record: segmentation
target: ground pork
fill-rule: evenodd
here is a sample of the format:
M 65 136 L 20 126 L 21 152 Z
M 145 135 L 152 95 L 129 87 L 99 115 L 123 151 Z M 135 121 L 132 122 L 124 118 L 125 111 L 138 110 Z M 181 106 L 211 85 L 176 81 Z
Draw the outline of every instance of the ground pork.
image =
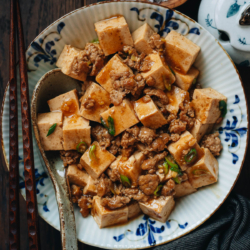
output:
M 71 199 L 73 203 L 77 203 L 78 201 L 81 197 L 83 193 L 79 186 L 75 185 L 71 185 L 70 189 L 71 191 Z
M 116 106 L 120 105 L 121 104 L 123 100 L 126 95 L 126 93 L 122 91 L 116 90 L 112 90 L 110 93 L 110 102 Z
M 150 159 L 144 160 L 144 161 L 141 166 L 142 170 L 147 170 L 154 169 L 157 163 L 162 160 L 167 156 L 167 152 L 165 152 L 167 151 L 163 152 L 154 156 L 153 158 L 148 158 Z
M 111 169 L 112 168 L 108 168 L 106 171 L 107 174 L 112 182 L 120 181 L 120 174 L 117 168 Z
M 150 76 L 146 78 L 146 83 L 149 87 L 153 86 L 151 87 L 155 86 L 156 82 L 154 78 L 151 76 Z
M 131 128 L 126 130 L 127 131 L 123 132 L 121 140 L 121 146 L 124 148 L 128 148 L 129 146 L 133 146 L 137 141 L 137 140 L 140 130 L 138 126 L 135 126 Z
M 99 179 L 97 185 L 96 184 L 97 188 L 97 195 L 101 197 L 111 194 L 112 185 L 113 185 L 111 180 L 108 178 L 103 174 Z
M 101 201 L 101 205 L 105 207 L 107 207 L 111 209 L 115 209 L 123 207 L 130 202 L 130 198 L 122 196 L 118 196 L 116 195 L 111 198 L 105 197 L 107 198 L 102 198 Z
M 223 148 L 221 141 L 219 137 L 219 133 L 217 131 L 216 133 L 207 135 L 204 136 L 201 142 L 201 147 L 208 148 L 214 156 L 219 156 L 221 151 Z
M 154 140 L 150 146 L 150 147 L 152 151 L 156 151 L 158 152 L 162 151 L 166 148 L 166 144 L 169 142 L 170 138 L 169 134 L 165 133 L 161 134 L 158 138 Z
M 145 88 L 143 92 L 147 95 L 152 97 L 156 97 L 157 99 L 161 104 L 162 105 L 167 105 L 168 103 L 168 97 L 164 91 L 159 89 L 152 88 L 146 87 L 148 88 Z
M 121 140 L 120 136 L 116 136 L 114 140 L 112 142 L 111 140 L 111 145 L 108 149 L 108 150 L 111 154 L 116 155 L 118 153 L 120 153 L 121 149 Z
M 170 133 L 179 134 L 180 134 L 185 131 L 186 131 L 186 123 L 180 120 L 180 119 L 177 119 L 173 120 L 170 124 L 169 129 Z
M 92 203 L 93 201 L 91 197 L 89 196 L 82 196 L 78 201 L 78 205 L 80 208 L 80 213 L 81 213 L 83 217 L 87 217 L 89 214 L 91 206 L 92 208 Z
M 152 49 L 161 52 L 165 49 L 165 39 L 161 38 L 162 37 L 158 34 L 156 33 L 152 35 L 149 40 L 149 44 Z
M 179 140 L 180 139 L 180 135 L 178 134 L 171 134 L 170 139 L 171 141 L 175 142 Z
M 63 162 L 63 164 L 66 168 L 69 165 L 74 164 L 78 164 L 79 162 L 79 160 L 81 156 L 81 154 L 76 151 L 62 151 L 64 150 L 60 151 L 60 156 Z
M 89 97 L 87 98 L 86 99 L 82 101 L 82 106 L 86 109 L 90 109 L 94 108 L 95 104 L 95 100 Z
M 109 134 L 107 129 L 100 125 L 97 125 L 91 128 L 91 134 L 94 138 L 98 142 L 101 147 L 106 149 L 107 147 L 111 146 L 111 140 L 114 138 Z
M 166 196 L 174 195 L 175 193 L 174 189 L 175 187 L 175 182 L 171 179 L 167 181 L 163 187 L 161 191 L 161 195 Z
M 184 104 L 180 105 L 180 109 L 181 111 L 179 115 L 180 120 L 185 123 L 186 123 L 186 127 L 188 131 L 189 130 L 194 126 L 195 118 L 194 118 L 195 116 L 194 109 L 191 107 L 190 102 L 185 102 Z
M 158 175 L 154 175 L 148 174 L 146 175 L 141 175 L 139 178 L 139 187 L 142 192 L 147 195 L 152 195 L 156 189 L 158 185 L 160 180 L 159 179 Z
M 123 195 L 130 198 L 131 199 L 138 201 L 146 202 L 147 201 L 150 199 L 150 196 L 145 195 L 142 191 L 137 188 L 125 188 L 127 189 L 123 189 L 122 192 Z
M 154 139 L 156 138 L 156 134 L 155 130 L 145 127 L 141 127 L 138 137 L 138 138 L 142 143 L 151 144 Z

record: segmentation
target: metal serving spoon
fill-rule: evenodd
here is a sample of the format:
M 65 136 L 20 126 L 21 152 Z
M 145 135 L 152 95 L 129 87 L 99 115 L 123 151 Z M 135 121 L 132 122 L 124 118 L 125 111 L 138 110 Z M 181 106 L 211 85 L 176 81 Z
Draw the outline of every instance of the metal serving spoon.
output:
M 54 186 L 59 211 L 61 235 L 62 249 L 67 250 L 78 250 L 77 241 L 75 220 L 73 206 L 70 200 L 70 196 L 62 160 L 60 159 L 59 152 L 44 151 L 40 141 L 37 123 L 37 113 L 50 112 L 47 101 L 59 95 L 74 89 L 81 91 L 81 83 L 78 81 L 63 74 L 60 69 L 53 69 L 45 74 L 37 83 L 33 92 L 31 107 L 31 113 L 32 123 L 37 144 L 41 154 L 42 162 L 50 177 Z

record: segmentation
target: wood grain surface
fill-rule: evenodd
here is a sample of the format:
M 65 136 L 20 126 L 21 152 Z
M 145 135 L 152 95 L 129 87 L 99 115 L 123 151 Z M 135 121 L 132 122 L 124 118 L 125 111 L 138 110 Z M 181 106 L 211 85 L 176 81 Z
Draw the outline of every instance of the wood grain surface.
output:
M 91 3 L 96 2 L 96 0 L 20 0 L 23 23 L 25 43 L 27 47 L 34 38 L 45 28 L 54 21 L 63 15 L 75 9 Z M 0 84 L 0 102 L 2 103 L 5 88 L 9 77 L 8 74 L 8 65 L 9 61 L 8 57 L 9 43 L 10 22 L 9 10 L 10 8 L 9 1 L 4 0 L 0 0 Z M 0 242 L 0 250 L 8 250 L 8 242 L 9 238 L 8 233 L 8 225 L 9 219 L 8 212 L 9 208 L 8 193 L 8 174 L 1 148 L 0 159 Z M 40 218 L 39 221 L 41 244 L 41 250 L 60 250 L 61 246 L 60 233 Z M 250 151 L 248 148 L 247 156 L 240 176 L 233 191 L 250 198 L 250 184 L 249 180 L 250 172 Z M 28 237 L 26 211 L 26 205 L 24 199 L 20 196 L 20 228 L 21 249 L 24 250 L 28 249 Z M 200 0 L 190 0 L 176 9 L 196 20 L 197 20 L 198 11 Z M 250 103 L 250 68 L 238 68 L 243 81 L 248 102 L 248 106 Z M 79 250 L 85 249 L 99 249 L 79 243 Z

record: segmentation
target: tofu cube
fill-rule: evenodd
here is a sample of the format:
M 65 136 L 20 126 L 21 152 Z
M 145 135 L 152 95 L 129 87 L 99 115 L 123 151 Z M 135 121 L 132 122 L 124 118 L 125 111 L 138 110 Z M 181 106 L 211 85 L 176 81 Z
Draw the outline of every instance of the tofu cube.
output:
M 81 105 L 80 110 L 80 115 L 87 119 L 101 123 L 100 122 L 100 114 L 109 109 L 110 102 L 109 93 L 99 85 L 93 82 L 91 82 L 87 87 L 85 94 L 83 96 L 80 101 Z M 88 106 L 88 103 L 91 99 L 91 102 L 94 102 L 94 105 L 91 107 Z
M 175 81 L 175 77 L 171 71 L 168 65 L 163 61 L 158 53 L 154 53 L 156 54 L 151 54 L 147 56 L 144 60 L 145 61 L 149 61 L 151 66 L 151 69 L 148 71 L 140 74 L 146 79 L 152 77 L 155 81 L 154 85 L 150 86 L 153 87 L 158 88 L 164 90 L 166 89 L 166 86 L 171 86 Z
M 39 130 L 40 139 L 42 146 L 45 151 L 56 150 L 63 150 L 63 123 L 62 125 L 63 116 L 61 112 L 50 112 L 48 113 L 44 113 L 38 114 L 37 121 L 38 130 Z M 54 132 L 47 136 L 49 130 L 53 124 L 57 124 L 55 129 Z
M 65 117 L 63 124 L 63 140 L 64 140 L 63 144 L 64 150 L 76 150 L 77 145 L 81 142 L 85 142 L 88 146 L 91 144 L 91 128 L 89 125 L 89 121 L 79 116 L 74 116 L 72 117 Z
M 197 188 L 215 183 L 218 179 L 218 162 L 214 156 L 212 154 L 209 149 L 205 148 L 204 149 L 204 156 L 195 164 L 191 167 L 187 169 L 187 172 L 189 180 L 191 184 L 194 188 Z
M 133 40 L 127 23 L 124 17 L 122 16 L 117 16 L 111 18 L 100 21 L 95 23 L 95 29 L 97 33 L 99 39 L 100 45 L 106 56 L 110 55 L 122 50 L 124 46 L 128 45 L 133 46 Z
M 93 199 L 92 208 L 91 213 L 94 219 L 100 228 L 102 228 L 107 227 L 112 225 L 124 223 L 128 221 L 128 208 L 127 206 L 125 207 L 113 210 L 106 208 L 105 207 L 101 205 L 101 198 L 97 196 L 96 195 Z
M 191 67 L 187 74 L 183 74 L 175 70 L 174 69 L 175 74 L 176 82 L 175 80 L 175 85 L 176 85 L 180 88 L 186 91 L 188 91 L 195 82 L 196 84 L 197 79 L 199 75 L 199 69 L 198 71 L 195 67 Z
M 90 158 L 90 156 L 89 151 L 91 147 L 87 150 L 85 152 L 82 156 L 80 160 L 80 163 L 85 169 L 88 173 L 93 179 L 97 179 L 109 166 L 116 158 L 115 156 L 110 153 L 106 150 L 101 149 L 101 148 L 98 142 L 94 141 L 91 146 L 95 145 L 96 149 L 94 150 L 95 158 L 94 157 Z
M 176 115 L 178 113 L 180 104 L 181 104 L 186 100 L 190 101 L 189 100 L 189 92 L 186 91 L 179 88 L 175 86 L 172 86 L 172 89 L 166 93 L 168 97 L 169 101 L 169 103 L 166 108 L 169 112 Z
M 170 64 L 173 69 L 179 71 L 184 74 L 188 72 L 192 65 L 195 61 L 200 51 L 200 47 L 182 35 L 175 31 L 171 31 L 165 38 L 166 42 L 166 53 L 165 55 L 167 60 Z
M 144 159 L 145 159 L 145 155 L 141 152 L 136 151 L 128 160 L 122 158 L 121 156 L 119 163 L 118 161 L 118 170 L 120 174 L 125 176 L 128 177 L 131 182 L 131 185 L 134 186 L 138 186 L 138 179 L 141 173 L 141 165 Z M 111 166 L 114 167 L 114 166 L 115 165 Z
M 111 108 L 101 114 L 101 116 L 106 123 L 107 125 L 108 123 L 107 121 L 109 117 L 110 116 L 113 118 L 114 122 L 115 132 L 115 136 L 116 136 L 125 130 L 138 123 L 139 121 L 136 116 L 132 105 L 130 101 L 126 99 L 120 104 L 121 105 L 111 107 Z
M 88 180 L 86 185 L 83 190 L 83 194 L 87 195 L 91 195 L 93 196 L 97 195 L 97 188 L 95 184 L 96 184 L 96 180 L 95 180 L 90 176 L 88 176 Z
M 214 124 L 203 124 L 197 119 L 196 119 L 193 127 L 190 131 L 190 132 L 194 137 L 197 141 L 197 142 L 201 142 L 200 141 L 204 135 L 212 131 L 212 130 L 214 126 Z
M 164 197 L 162 196 L 157 199 L 152 199 L 146 202 L 139 202 L 140 207 L 143 213 L 149 216 L 154 219 L 159 221 L 163 223 L 165 223 L 173 209 L 175 204 L 175 202 L 173 198 L 173 196 L 168 196 Z
M 82 188 L 86 186 L 88 181 L 89 176 L 85 170 L 80 170 L 75 164 L 73 165 L 69 165 L 67 169 L 67 176 L 70 183 L 70 184 L 74 184 L 81 187 Z
M 222 101 L 228 102 L 226 97 L 215 90 L 211 88 L 206 88 L 204 89 L 195 89 L 193 96 L 192 105 L 195 111 L 196 118 L 203 124 L 211 124 L 216 122 L 217 120 L 221 115 L 221 111 L 219 107 L 219 102 Z
M 78 115 L 79 113 L 79 103 L 78 94 L 76 89 L 73 90 L 68 92 L 60 95 L 48 101 L 47 102 L 49 106 L 51 112 L 54 111 L 59 111 L 63 112 L 64 116 L 70 116 L 75 114 Z
M 127 65 L 123 63 L 121 57 L 117 54 L 113 56 L 109 61 L 101 70 L 96 77 L 96 80 L 106 91 L 111 92 L 113 89 L 113 81 L 110 76 L 110 72 L 113 71 L 119 74 L 119 73 L 123 73 L 128 72 L 131 74 L 133 74 L 133 72 Z
M 179 140 L 168 145 L 168 149 L 170 153 L 183 171 L 197 162 L 204 156 L 204 152 L 200 147 L 197 142 L 197 140 L 193 137 L 194 136 L 187 131 L 181 135 Z M 196 157 L 190 162 L 189 163 L 185 161 L 185 156 L 187 151 L 192 150 L 190 149 L 195 149 L 197 153 Z
M 128 205 L 128 219 L 134 218 L 141 214 L 142 212 L 138 202 L 136 201 L 134 201 Z
M 134 108 L 137 115 L 137 116 L 144 126 L 154 129 L 156 129 L 168 123 L 167 122 L 167 121 L 159 109 L 150 97 L 142 97 L 141 99 L 137 100 L 134 104 Z
M 61 68 L 62 73 L 80 81 L 85 81 L 87 77 L 87 72 L 85 69 L 85 65 L 80 62 L 82 62 L 84 57 L 85 57 L 85 51 L 74 47 L 70 45 L 65 45 L 64 48 L 59 57 L 56 64 L 57 67 Z
M 175 193 L 174 197 L 177 198 L 185 196 L 193 193 L 197 191 L 190 183 L 189 181 L 185 181 L 180 184 L 175 185 Z
M 145 24 L 141 26 L 132 33 L 132 37 L 134 42 L 134 46 L 139 53 L 152 54 L 153 52 L 153 50 L 149 44 L 150 37 L 155 33 L 148 23 L 145 23 Z

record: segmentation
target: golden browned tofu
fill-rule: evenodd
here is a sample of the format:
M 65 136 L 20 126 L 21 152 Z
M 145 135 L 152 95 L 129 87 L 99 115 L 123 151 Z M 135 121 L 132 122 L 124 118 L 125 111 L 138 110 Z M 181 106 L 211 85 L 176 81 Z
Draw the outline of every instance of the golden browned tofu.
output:
M 132 105 L 130 101 L 126 99 L 120 104 L 121 105 L 111 107 L 111 108 L 101 114 L 101 116 L 106 123 L 107 125 L 108 123 L 107 121 L 109 117 L 110 116 L 113 118 L 114 122 L 115 132 L 115 136 L 116 136 L 125 130 L 138 123 L 139 121 L 136 116 Z
M 167 121 L 159 109 L 150 97 L 144 98 L 146 97 L 142 97 L 142 98 L 136 101 L 134 105 L 135 113 L 136 111 L 137 116 L 144 126 L 154 129 L 156 129 L 168 123 L 167 122 Z
M 106 208 L 101 205 L 101 198 L 97 196 L 95 196 L 93 200 L 92 208 L 91 213 L 94 219 L 100 228 L 102 228 L 117 224 L 120 224 L 128 221 L 128 208 L 127 206 L 125 207 L 113 210 Z
M 138 202 L 136 201 L 134 201 L 128 205 L 128 219 L 134 218 L 135 217 L 141 214 L 142 212 Z
M 133 40 L 127 23 L 124 17 L 122 16 L 115 16 L 108 19 L 103 20 L 95 23 L 95 29 L 97 33 L 99 39 L 100 45 L 106 56 L 110 55 L 122 50 L 124 46 L 128 45 L 133 46 Z
M 47 102 L 51 111 L 61 111 L 66 116 L 70 116 L 74 114 L 79 114 L 79 103 L 77 91 L 76 89 L 73 90 L 68 92 L 60 95 L 48 101 Z
M 95 184 L 96 184 L 96 180 L 95 180 L 90 176 L 88 176 L 87 184 L 86 185 L 83 190 L 83 193 L 86 195 L 93 195 L 91 196 L 97 195 L 97 188 Z
M 169 101 L 169 105 L 168 103 L 167 107 L 166 107 L 169 112 L 176 115 L 178 113 L 180 104 L 181 104 L 186 100 L 190 101 L 189 100 L 189 92 L 186 91 L 179 88 L 173 85 L 171 91 L 168 91 L 167 94 Z
M 219 106 L 220 101 L 224 101 L 227 102 L 227 98 L 226 97 L 215 90 L 211 88 L 206 88 L 204 89 L 195 89 L 193 96 L 192 105 L 195 111 L 196 118 L 203 124 L 211 124 L 216 122 L 217 120 L 221 115 L 221 111 L 219 107 Z
M 143 213 L 149 216 L 154 219 L 164 223 L 168 218 L 174 208 L 175 202 L 173 198 L 173 196 L 169 196 L 165 197 L 162 196 L 156 199 L 152 199 L 147 202 L 139 202 L 140 207 Z
M 54 150 L 63 150 L 63 126 L 62 122 L 63 118 L 62 112 L 48 112 L 50 113 L 46 113 L 38 114 L 37 121 L 38 130 L 39 130 L 40 139 L 42 146 L 45 151 Z M 54 132 L 47 136 L 49 130 L 53 124 L 56 124 L 56 128 L 55 128 Z
M 97 179 L 109 166 L 116 158 L 113 154 L 109 153 L 107 150 L 101 148 L 98 142 L 94 141 L 91 146 L 95 145 L 96 149 L 92 152 L 95 154 L 91 157 L 91 153 L 89 152 L 91 147 L 90 146 L 88 150 L 87 149 L 81 158 L 80 163 L 85 169 L 88 173 L 93 179 Z
M 144 53 L 148 55 L 149 54 L 153 53 L 153 50 L 149 44 L 150 37 L 155 33 L 153 29 L 146 23 L 145 24 L 141 26 L 132 33 L 132 37 L 134 42 L 134 46 L 139 53 Z
M 205 134 L 210 133 L 214 126 L 214 124 L 203 124 L 197 119 L 196 119 L 193 127 L 190 131 L 190 132 L 194 137 L 197 141 L 197 142 L 201 142 L 200 141 Z
M 77 166 L 76 164 L 72 164 L 74 165 L 69 165 L 67 171 L 67 176 L 70 183 L 70 184 L 74 184 L 81 187 L 82 188 L 86 186 L 88 181 L 89 176 L 85 170 L 80 170 Z
M 191 167 L 187 169 L 187 173 L 188 175 L 189 181 L 194 188 L 197 188 L 215 183 L 218 179 L 218 162 L 216 159 L 212 154 L 209 149 L 205 148 L 201 148 L 204 150 L 204 156 L 195 164 Z
M 194 83 L 195 84 L 199 75 L 199 69 L 198 71 L 195 67 L 191 67 L 187 74 L 183 74 L 175 70 L 175 79 L 176 77 L 175 85 L 176 85 L 180 88 L 186 91 L 188 91 L 191 87 Z
M 110 102 L 109 93 L 99 85 L 93 82 L 91 82 L 87 87 L 86 91 L 82 98 L 80 100 L 81 105 L 80 108 L 80 115 L 87 119 L 101 123 L 100 122 L 100 114 L 109 109 Z
M 165 38 L 166 42 L 166 58 L 167 60 L 170 64 L 172 68 L 181 72 L 185 74 L 188 72 L 192 65 L 195 61 L 200 51 L 200 47 L 182 35 L 177 32 L 172 30 Z
M 63 124 L 63 140 L 64 140 L 63 144 L 64 150 L 76 150 L 77 145 L 81 142 L 85 142 L 88 146 L 91 144 L 91 128 L 89 125 L 89 121 L 82 117 L 78 116 L 75 116 L 71 117 L 65 117 Z
M 193 193 L 197 191 L 190 183 L 189 181 L 185 181 L 179 184 L 175 185 L 175 193 L 174 197 L 177 198 L 185 196 Z
M 85 66 L 80 62 L 82 62 L 84 57 L 85 57 L 85 51 L 74 47 L 70 45 L 65 45 L 65 46 L 58 59 L 56 65 L 57 67 L 61 68 L 62 73 L 63 73 L 73 78 L 81 81 L 85 81 L 87 76 L 87 71 L 85 70 Z
M 151 54 L 147 56 L 144 60 L 149 61 L 151 66 L 151 69 L 148 71 L 144 73 L 141 73 L 142 76 L 146 79 L 148 79 L 150 77 L 152 77 L 153 78 L 155 82 L 154 85 L 150 86 L 164 90 L 170 86 L 175 82 L 175 77 L 168 66 L 161 58 L 158 53 L 154 53 L 156 54 Z
M 168 149 L 170 153 L 183 171 L 184 171 L 189 167 L 196 163 L 198 161 L 204 156 L 204 152 L 200 147 L 197 142 L 197 140 L 193 137 L 194 136 L 187 131 L 181 135 L 179 140 L 168 145 Z M 191 150 L 195 150 L 197 155 L 193 157 L 191 161 L 190 160 L 188 156 L 188 154 Z
M 113 56 L 109 61 L 102 69 L 98 74 L 96 77 L 96 80 L 106 91 L 111 92 L 113 89 L 113 82 L 110 76 L 110 72 L 113 71 L 117 73 L 117 74 L 122 73 L 128 72 L 131 74 L 133 74 L 133 72 L 127 65 L 123 63 L 121 57 L 117 54 Z

